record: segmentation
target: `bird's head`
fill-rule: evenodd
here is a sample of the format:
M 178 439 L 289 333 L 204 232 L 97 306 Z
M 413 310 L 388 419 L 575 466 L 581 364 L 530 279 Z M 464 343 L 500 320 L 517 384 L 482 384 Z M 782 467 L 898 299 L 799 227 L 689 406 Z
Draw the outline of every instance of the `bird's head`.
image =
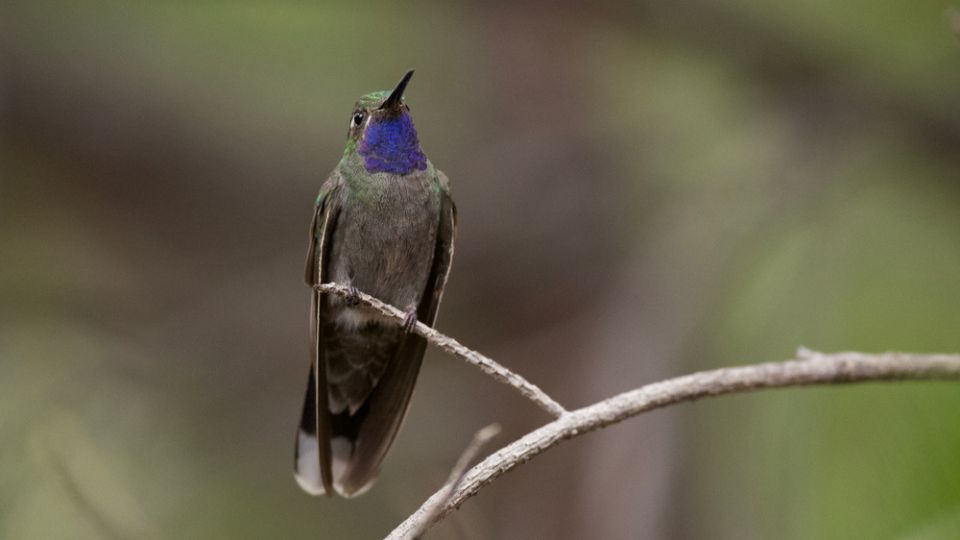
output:
M 410 69 L 392 91 L 381 91 L 364 95 L 357 102 L 351 115 L 346 148 L 344 154 L 347 158 L 356 153 L 368 173 L 384 173 L 404 175 L 416 170 L 426 170 L 427 160 L 420 146 L 416 130 L 410 115 L 410 107 L 403 102 L 403 93 L 414 72 Z

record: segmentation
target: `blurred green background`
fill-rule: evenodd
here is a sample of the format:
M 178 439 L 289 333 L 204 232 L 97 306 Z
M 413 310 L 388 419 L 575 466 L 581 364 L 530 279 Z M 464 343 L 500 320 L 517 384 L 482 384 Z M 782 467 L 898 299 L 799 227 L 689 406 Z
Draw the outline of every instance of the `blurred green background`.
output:
M 438 327 L 528 377 L 572 408 L 651 381 L 704 368 L 790 358 L 798 344 L 821 350 L 960 352 L 960 43 L 950 30 L 947 2 L 928 0 L 597 2 L 156 2 L 12 0 L 0 13 L 0 538 L 14 539 L 159 538 L 374 538 L 382 536 L 439 486 L 474 430 L 494 420 L 505 425 L 498 445 L 548 420 L 535 407 L 457 360 L 429 351 L 407 422 L 373 491 L 358 500 L 313 499 L 300 492 L 292 478 L 292 446 L 307 369 L 307 291 L 300 280 L 311 208 L 318 186 L 339 159 L 353 102 L 361 93 L 391 87 L 408 67 L 418 69 L 407 94 L 427 154 L 449 175 L 461 214 L 457 253 Z M 837 538 L 960 539 L 960 385 L 930 382 L 779 391 L 709 400 L 654 413 L 562 445 L 494 483 L 433 531 L 431 538 Z

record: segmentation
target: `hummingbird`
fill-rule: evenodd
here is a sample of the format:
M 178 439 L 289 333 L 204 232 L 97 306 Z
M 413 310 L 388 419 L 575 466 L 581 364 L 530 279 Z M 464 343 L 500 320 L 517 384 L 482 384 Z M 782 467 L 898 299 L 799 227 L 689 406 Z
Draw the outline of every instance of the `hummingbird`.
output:
M 313 212 L 304 279 L 312 289 L 310 319 L 312 357 L 304 405 L 296 441 L 294 466 L 297 483 L 311 495 L 359 496 L 371 487 L 404 419 L 426 347 L 426 340 L 412 332 L 418 321 L 433 327 L 451 265 L 457 218 L 447 177 L 429 161 L 422 149 L 403 94 L 414 72 L 408 71 L 393 90 L 365 94 L 355 104 L 350 117 L 346 145 L 341 160 L 320 188 Z M 406 315 L 403 323 L 382 317 L 358 302 L 360 290 L 402 310 Z M 335 282 L 351 288 L 347 297 L 317 293 L 316 284 Z

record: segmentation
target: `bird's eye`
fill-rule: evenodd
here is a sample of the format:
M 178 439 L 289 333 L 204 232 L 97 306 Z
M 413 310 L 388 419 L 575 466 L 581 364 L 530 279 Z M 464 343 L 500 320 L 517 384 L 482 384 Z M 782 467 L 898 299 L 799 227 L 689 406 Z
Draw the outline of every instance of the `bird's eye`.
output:
M 365 116 L 363 112 L 356 112 L 353 116 L 351 122 L 351 127 L 357 127 L 361 125 L 363 121 Z

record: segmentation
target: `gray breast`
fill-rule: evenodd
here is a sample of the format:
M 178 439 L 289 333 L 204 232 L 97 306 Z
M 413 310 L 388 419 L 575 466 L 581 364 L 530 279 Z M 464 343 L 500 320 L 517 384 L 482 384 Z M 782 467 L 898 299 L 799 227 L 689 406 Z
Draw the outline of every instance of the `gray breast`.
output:
M 329 274 L 339 283 L 350 284 L 365 292 L 402 309 L 417 305 L 422 297 L 433 260 L 439 216 L 439 196 L 432 180 L 424 174 L 401 176 L 377 173 L 366 178 L 361 189 L 346 189 L 344 204 L 332 239 Z

